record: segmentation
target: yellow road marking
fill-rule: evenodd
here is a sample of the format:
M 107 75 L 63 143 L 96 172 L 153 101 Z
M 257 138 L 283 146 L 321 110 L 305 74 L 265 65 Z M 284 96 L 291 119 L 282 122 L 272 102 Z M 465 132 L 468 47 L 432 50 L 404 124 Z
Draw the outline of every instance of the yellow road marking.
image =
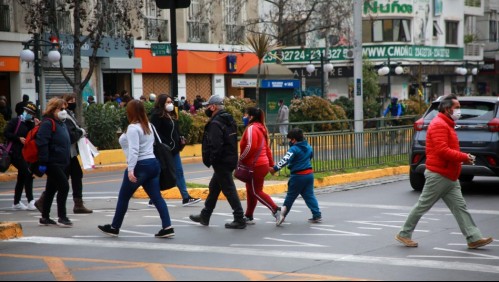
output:
M 45 257 L 44 260 L 48 266 L 51 272 L 57 281 L 75 281 L 75 280 L 70 271 L 66 266 L 63 261 L 64 260 L 59 258 L 53 257 Z
M 22 275 L 36 273 L 46 272 L 50 271 L 58 281 L 62 280 L 75 281 L 70 271 L 85 271 L 108 270 L 142 268 L 148 271 L 155 280 L 175 280 L 175 278 L 165 270 L 168 268 L 185 269 L 207 271 L 238 273 L 246 277 L 250 280 L 267 280 L 278 276 L 280 280 L 290 280 L 294 281 L 301 280 L 306 281 L 315 280 L 338 281 L 368 281 L 365 279 L 360 279 L 348 277 L 335 276 L 301 273 L 292 273 L 273 271 L 267 271 L 217 267 L 196 266 L 169 264 L 142 262 L 81 258 L 53 257 L 16 254 L 0 254 L 0 257 L 8 258 L 44 260 L 49 267 L 49 270 L 29 270 L 5 272 L 0 272 L 0 276 Z M 95 267 L 75 268 L 70 269 L 65 266 L 64 261 L 83 262 L 88 262 L 97 263 L 100 265 Z M 117 264 L 120 266 L 101 266 L 105 263 L 110 264 Z

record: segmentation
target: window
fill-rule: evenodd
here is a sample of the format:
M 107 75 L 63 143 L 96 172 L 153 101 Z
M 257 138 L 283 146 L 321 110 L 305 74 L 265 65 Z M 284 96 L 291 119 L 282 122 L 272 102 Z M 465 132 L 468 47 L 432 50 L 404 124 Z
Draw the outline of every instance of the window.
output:
M 7 5 L 0 3 L 0 31 L 10 31 L 10 10 L 9 5 Z
M 410 24 L 410 20 L 394 19 L 385 19 L 383 20 L 367 21 L 363 21 L 363 41 L 366 42 L 411 42 Z
M 490 11 L 489 22 L 489 41 L 492 42 L 497 42 L 498 40 L 498 28 L 497 15 L 497 11 L 492 10 Z
M 152 17 L 156 18 L 158 15 L 160 11 L 157 7 L 156 5 L 156 1 L 154 0 L 147 0 L 146 2 L 145 0 L 146 8 L 146 16 L 148 17 Z
M 238 0 L 224 0 L 225 9 L 224 14 L 226 43 L 231 44 L 240 44 L 244 41 L 245 35 L 245 28 L 242 24 L 243 20 L 243 13 L 240 12 L 245 10 L 245 4 Z
M 437 36 L 443 34 L 442 30 L 441 29 L 439 23 L 438 25 L 438 21 L 434 21 L 433 24 L 433 37 L 439 37 Z
M 458 32 L 459 22 L 455 21 L 446 21 L 446 44 L 455 45 L 459 44 L 458 43 Z
M 283 40 L 282 44 L 285 46 L 301 46 L 306 44 L 306 42 L 305 27 L 299 23 L 297 22 L 291 21 L 283 24 L 283 29 L 288 31 L 284 37 Z

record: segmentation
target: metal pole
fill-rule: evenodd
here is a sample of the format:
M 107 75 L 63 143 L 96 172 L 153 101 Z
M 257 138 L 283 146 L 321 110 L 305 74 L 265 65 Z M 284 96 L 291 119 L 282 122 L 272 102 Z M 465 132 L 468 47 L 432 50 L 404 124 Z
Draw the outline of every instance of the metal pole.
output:
M 326 72 L 324 70 L 324 55 L 321 51 L 320 61 L 321 59 L 321 95 L 323 99 L 325 96 L 325 87 L 324 82 L 325 84 L 325 78 Z
M 362 85 L 363 81 L 362 68 L 362 8 L 363 0 L 354 0 L 353 4 L 354 6 L 354 49 L 354 100 L 355 128 L 355 132 L 359 133 L 364 131 L 363 118 L 363 89 Z
M 36 96 L 38 100 L 36 102 L 38 110 L 38 114 L 40 118 L 42 114 L 41 114 L 44 109 L 44 101 L 42 101 L 42 96 L 40 92 L 40 79 L 41 75 L 40 70 L 40 57 L 39 59 L 40 45 L 39 39 L 40 35 L 36 33 L 35 32 L 33 41 L 34 43 L 34 68 L 35 84 L 35 88 Z
M 388 66 L 389 70 L 388 75 L 388 87 L 387 94 L 389 95 L 387 95 L 390 100 L 391 98 L 391 62 L 389 56 L 388 58 Z
M 177 38 L 176 23 L 176 0 L 174 1 L 170 1 L 170 17 L 171 25 L 170 23 L 171 31 L 171 41 L 172 55 L 171 53 L 172 59 L 172 66 L 171 87 L 171 96 L 175 106 L 175 102 L 178 98 L 178 54 Z

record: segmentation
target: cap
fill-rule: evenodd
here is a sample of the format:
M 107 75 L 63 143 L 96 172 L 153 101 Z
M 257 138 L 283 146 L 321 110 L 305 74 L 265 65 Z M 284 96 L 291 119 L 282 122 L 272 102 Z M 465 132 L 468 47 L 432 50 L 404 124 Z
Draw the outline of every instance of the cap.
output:
M 156 97 L 157 96 L 153 93 L 152 92 L 149 96 L 149 101 L 155 101 Z
M 218 95 L 214 95 L 209 98 L 208 102 L 206 102 L 202 103 L 203 106 L 212 105 L 224 105 L 224 97 Z
M 32 102 L 27 102 L 26 106 L 22 107 L 25 108 L 23 109 L 34 114 L 36 114 L 37 109 L 36 105 Z

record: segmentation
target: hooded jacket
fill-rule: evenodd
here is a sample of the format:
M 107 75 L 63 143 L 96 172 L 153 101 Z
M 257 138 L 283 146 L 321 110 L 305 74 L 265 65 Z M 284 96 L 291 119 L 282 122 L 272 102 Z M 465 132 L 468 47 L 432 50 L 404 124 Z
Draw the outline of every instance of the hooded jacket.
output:
M 213 166 L 215 169 L 220 168 L 232 170 L 236 168 L 238 159 L 237 138 L 237 126 L 232 116 L 224 110 L 220 110 L 211 118 L 205 127 L 203 137 L 202 147 L 203 163 L 208 167 Z
M 427 169 L 435 173 L 437 173 L 453 181 L 457 181 L 461 173 L 462 167 L 462 163 L 469 160 L 468 155 L 460 151 L 459 140 L 455 128 L 456 123 L 452 119 L 441 113 L 439 113 L 437 117 L 431 122 L 427 132 L 426 147 L 426 151 L 427 159 L 426 163 Z
M 306 140 L 295 143 L 288 151 L 284 157 L 274 167 L 274 171 L 279 171 L 287 165 L 292 175 L 297 173 L 305 170 L 312 169 L 311 160 L 313 157 L 313 150 Z

